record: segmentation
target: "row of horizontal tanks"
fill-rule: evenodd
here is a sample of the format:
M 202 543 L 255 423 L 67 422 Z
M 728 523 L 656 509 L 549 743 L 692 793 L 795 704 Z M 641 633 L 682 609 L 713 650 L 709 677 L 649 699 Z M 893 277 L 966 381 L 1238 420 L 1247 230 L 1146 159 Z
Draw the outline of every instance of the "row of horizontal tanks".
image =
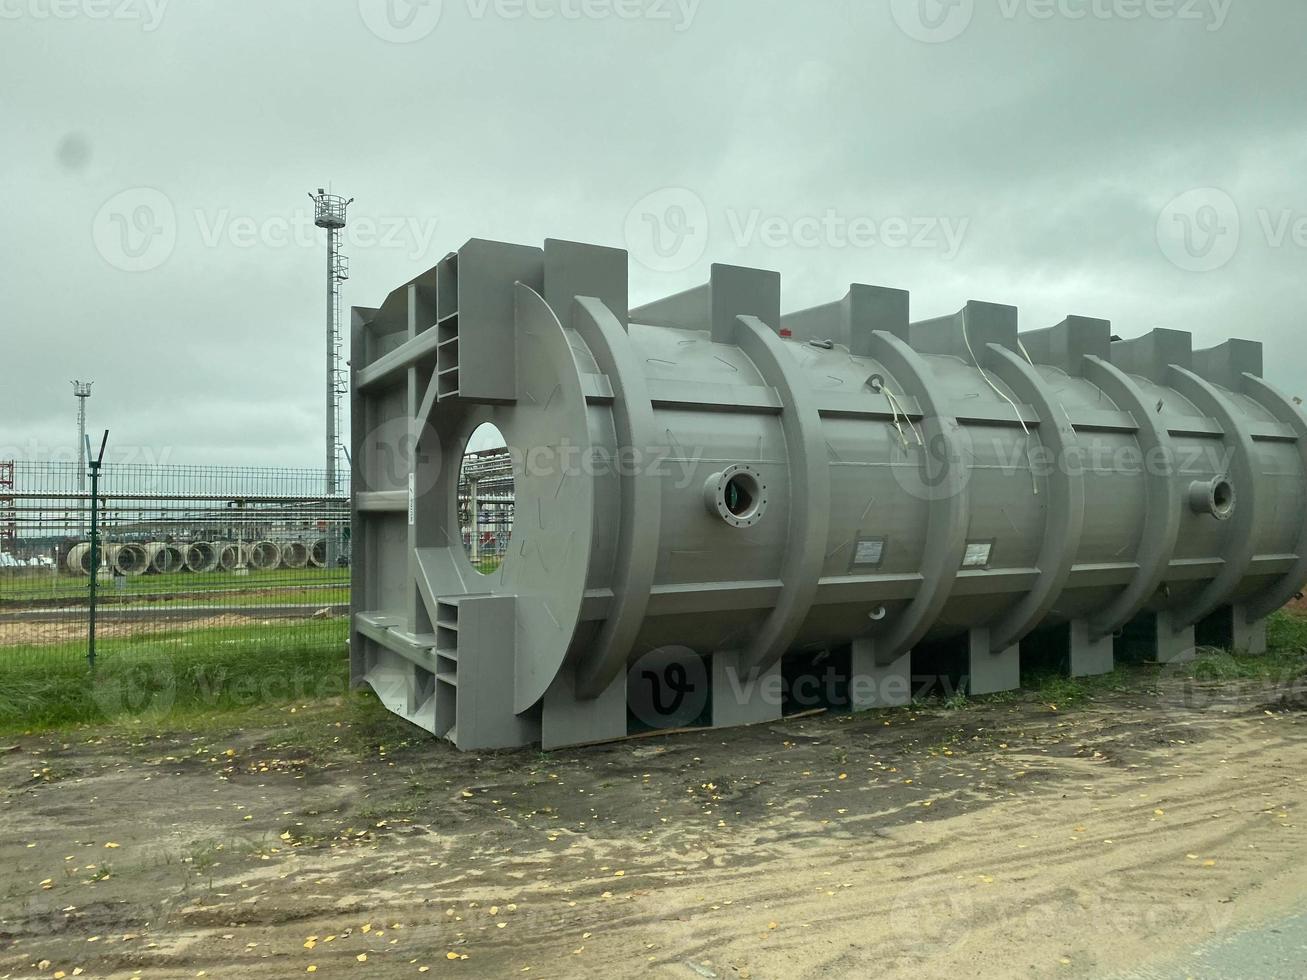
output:
M 236 542 L 226 541 L 109 543 L 103 546 L 102 566 L 117 574 L 132 577 L 149 573 L 164 574 L 187 572 L 200 573 L 231 571 L 243 567 L 253 570 L 324 568 L 327 563 L 327 543 L 325 537 L 312 540 Z M 73 574 L 89 575 L 91 559 L 89 542 L 81 542 L 69 548 L 64 567 Z

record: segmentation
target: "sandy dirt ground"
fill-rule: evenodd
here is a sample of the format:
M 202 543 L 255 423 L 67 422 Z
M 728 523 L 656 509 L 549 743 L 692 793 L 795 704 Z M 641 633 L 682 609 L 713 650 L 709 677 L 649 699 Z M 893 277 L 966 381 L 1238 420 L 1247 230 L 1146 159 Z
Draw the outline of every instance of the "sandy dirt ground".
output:
M 81 613 L 63 620 L 34 622 L 18 621 L 0 622 L 0 656 L 4 655 L 4 646 L 58 644 L 85 640 L 87 633 L 85 613 Z M 101 638 L 120 638 L 178 630 L 178 621 L 158 620 L 143 622 L 123 622 L 103 621 L 97 624 L 97 636 Z M 255 625 L 260 623 L 269 624 L 266 619 L 236 614 L 225 613 L 185 620 L 185 629 L 192 630 Z
M 1261 685 L 1205 687 L 1200 696 L 1119 691 L 1072 709 L 1027 697 L 961 708 L 805 717 L 733 731 L 680 734 L 557 753 L 460 754 L 443 744 L 404 737 L 380 722 L 354 721 L 341 703 L 324 703 L 238 733 L 26 737 L 0 744 L 0 977 L 524 976 L 787 977 L 1090 977 L 1132 970 L 1307 905 L 1307 701 L 1300 691 Z

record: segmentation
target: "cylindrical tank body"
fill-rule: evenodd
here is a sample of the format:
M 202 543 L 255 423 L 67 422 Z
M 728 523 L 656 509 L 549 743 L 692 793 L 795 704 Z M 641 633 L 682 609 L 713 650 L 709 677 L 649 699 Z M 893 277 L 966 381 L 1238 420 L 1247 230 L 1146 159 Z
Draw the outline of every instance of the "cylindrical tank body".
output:
M 464 746 L 587 741 L 624 734 L 631 667 L 678 650 L 682 675 L 701 677 L 714 725 L 766 719 L 782 709 L 752 681 L 778 676 L 786 654 L 847 648 L 863 693 L 849 697 L 854 708 L 905 702 L 912 650 L 936 643 L 960 642 L 973 693 L 1018 685 L 1020 642 L 1059 629 L 1074 674 L 1111 670 L 1114 635 L 1146 636 L 1149 655 L 1164 661 L 1192 655 L 1196 629 L 1222 619 L 1233 645 L 1255 648 L 1264 642 L 1263 620 L 1307 581 L 1307 420 L 1261 378 L 1261 345 L 1237 340 L 1195 352 L 1186 333 L 1162 329 L 1132 341 L 1113 341 L 1108 322 L 1073 316 L 1053 327 L 1019 334 L 1015 308 L 972 302 L 956 315 L 910 323 L 906 292 L 855 284 L 843 300 L 782 317 L 775 274 L 715 265 L 709 285 L 628 311 L 622 253 L 555 241 L 541 251 L 475 241 L 371 312 L 355 343 L 355 467 L 355 551 L 364 565 L 355 584 L 355 675 L 381 687 L 400 678 L 431 692 L 430 706 L 391 708 Z M 484 576 L 465 553 L 457 505 L 460 458 L 474 429 L 490 421 L 502 432 L 513 461 L 517 516 L 502 564 Z M 515 681 L 498 722 L 459 720 L 469 686 L 501 683 L 507 671 Z M 405 644 L 431 633 L 457 657 L 457 682 L 426 677 Z M 405 401 L 424 406 L 417 447 L 378 446 L 377 432 L 408 436 Z M 465 653 L 492 665 L 484 682 L 465 675 Z M 415 318 L 436 336 L 406 333 Z M 424 600 L 414 619 L 408 599 L 416 590 Z M 420 366 L 413 393 L 404 369 Z

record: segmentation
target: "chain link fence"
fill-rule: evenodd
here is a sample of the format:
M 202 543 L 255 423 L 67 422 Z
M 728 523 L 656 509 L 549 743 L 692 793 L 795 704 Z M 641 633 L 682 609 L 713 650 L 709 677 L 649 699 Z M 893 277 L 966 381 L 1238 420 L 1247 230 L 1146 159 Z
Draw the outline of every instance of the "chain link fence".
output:
M 91 497 L 84 471 L 77 463 L 0 463 L 0 664 L 38 669 L 86 654 L 91 576 L 96 576 L 97 657 L 107 660 L 117 652 L 147 642 L 154 648 L 220 648 L 258 638 L 259 643 L 334 644 L 344 653 L 349 596 L 350 529 L 348 493 L 326 496 L 323 470 L 104 464 L 99 483 L 99 568 L 91 568 Z
M 75 462 L 0 462 L 0 729 L 68 724 L 104 718 L 269 702 L 308 701 L 344 692 L 346 682 L 351 549 L 348 490 L 328 495 L 323 470 L 105 463 L 100 471 L 96 521 L 99 543 L 95 565 L 90 541 L 92 501 L 87 470 Z M 505 449 L 468 453 L 461 476 L 457 503 L 464 546 L 473 565 L 487 575 L 495 571 L 509 553 L 514 510 L 512 462 Z M 88 670 L 88 639 L 94 576 L 95 670 Z

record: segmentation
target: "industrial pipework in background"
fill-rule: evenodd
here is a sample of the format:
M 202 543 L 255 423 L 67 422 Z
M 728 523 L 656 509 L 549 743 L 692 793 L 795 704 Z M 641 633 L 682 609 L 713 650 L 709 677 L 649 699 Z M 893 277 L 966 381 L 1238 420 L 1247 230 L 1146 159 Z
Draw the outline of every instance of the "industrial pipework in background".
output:
M 715 264 L 708 284 L 631 310 L 625 251 L 551 239 L 541 249 L 474 239 L 370 309 L 354 308 L 352 331 L 353 554 L 351 672 L 394 712 L 465 749 L 598 742 L 647 728 L 755 723 L 782 716 L 789 680 L 813 664 L 837 665 L 850 709 L 907 703 L 914 664 L 955 663 L 971 694 L 1018 688 L 1022 656 L 1052 650 L 1073 676 L 1110 672 L 1115 654 L 1169 663 L 1192 657 L 1199 638 L 1255 652 L 1265 648 L 1265 621 L 1307 582 L 1307 420 L 1262 378 L 1262 345 L 1243 339 L 1193 351 L 1189 333 L 1164 329 L 1118 341 L 1107 321 L 1072 315 L 1057 325 L 1019 334 L 1015 307 L 970 301 L 958 314 L 912 323 L 906 291 L 856 284 L 835 302 L 783 316 L 777 273 Z M 502 562 L 487 573 L 469 559 L 459 519 L 459 469 L 471 433 L 486 422 L 500 430 L 513 462 L 514 520 Z

